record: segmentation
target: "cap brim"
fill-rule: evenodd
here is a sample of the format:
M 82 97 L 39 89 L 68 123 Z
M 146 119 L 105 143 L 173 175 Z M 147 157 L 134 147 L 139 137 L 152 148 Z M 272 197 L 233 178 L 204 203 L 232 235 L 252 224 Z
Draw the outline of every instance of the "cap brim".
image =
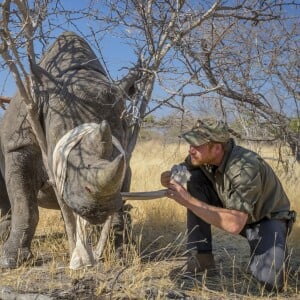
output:
M 210 140 L 205 136 L 199 132 L 192 131 L 188 131 L 180 135 L 180 137 L 184 139 L 191 145 L 196 146 L 200 146 L 209 142 Z

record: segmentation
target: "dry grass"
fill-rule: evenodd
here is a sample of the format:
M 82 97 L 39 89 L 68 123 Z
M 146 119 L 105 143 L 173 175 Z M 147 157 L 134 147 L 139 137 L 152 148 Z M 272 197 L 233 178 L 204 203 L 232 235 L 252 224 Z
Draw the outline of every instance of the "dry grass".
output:
M 93 278 L 95 299 L 253 299 L 300 299 L 298 292 L 300 278 L 289 278 L 284 293 L 269 295 L 256 285 L 245 271 L 247 266 L 249 251 L 247 243 L 242 237 L 225 234 L 218 230 L 214 230 L 214 247 L 216 256 L 220 263 L 220 275 L 216 277 L 186 278 L 172 272 L 175 268 L 183 265 L 183 260 L 185 237 L 185 209 L 169 199 L 163 198 L 159 200 L 143 201 L 130 201 L 133 208 L 131 212 L 133 223 L 133 228 L 130 234 L 136 243 L 125 248 L 125 254 L 123 259 L 117 259 L 113 245 L 108 245 L 103 262 L 96 267 L 78 271 L 69 271 L 68 266 L 68 255 L 67 240 L 64 233 L 63 224 L 59 212 L 40 209 L 40 220 L 35 238 L 33 242 L 33 250 L 36 258 L 35 267 L 22 267 L 16 270 L 3 271 L 0 285 L 8 285 L 20 291 L 47 292 L 51 294 L 55 290 L 60 290 L 60 299 L 69 299 L 63 297 L 63 291 L 73 291 L 79 281 L 82 283 L 81 290 L 74 290 L 79 296 L 75 299 L 85 299 L 82 295 L 85 293 L 89 295 L 86 299 L 93 299 L 88 292 L 92 288 L 89 284 L 89 278 Z M 161 189 L 160 180 L 160 172 L 169 169 L 174 164 L 182 161 L 187 151 L 187 145 L 165 145 L 160 142 L 152 141 L 139 144 L 134 151 L 131 163 L 133 174 L 131 191 L 147 191 Z M 281 170 L 277 169 L 295 210 L 300 212 L 299 190 L 300 176 L 300 166 L 298 165 L 286 175 Z M 300 217 L 290 238 L 289 244 L 292 251 L 291 258 L 291 266 L 299 269 L 300 253 Z M 263 148 L 264 154 L 273 155 L 271 148 Z M 84 290 L 84 282 L 89 287 Z M 274 161 L 269 162 L 275 166 Z

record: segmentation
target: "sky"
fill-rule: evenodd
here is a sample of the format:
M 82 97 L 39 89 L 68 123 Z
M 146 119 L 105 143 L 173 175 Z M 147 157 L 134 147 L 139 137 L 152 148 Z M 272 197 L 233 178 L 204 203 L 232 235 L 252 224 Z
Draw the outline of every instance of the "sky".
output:
M 103 58 L 110 73 L 113 79 L 118 79 L 124 75 L 124 71 L 123 67 L 130 67 L 134 62 L 135 64 L 134 58 L 135 59 L 129 46 L 124 43 L 124 40 L 111 35 L 106 35 L 104 39 L 100 41 L 100 45 Z M 9 75 L 8 68 L 4 69 L 6 70 L 0 69 L 0 75 L 1 79 L 0 84 L 0 95 L 7 96 L 13 96 L 16 90 L 15 83 L 13 77 Z M 79 9 L 85 6 L 88 1 L 81 1 L 65 0 L 64 3 L 65 8 L 74 10 Z M 87 20 L 82 21 L 76 23 L 78 27 L 82 33 L 89 32 L 89 27 L 93 25 Z M 59 29 L 54 33 L 53 31 L 52 35 L 60 36 L 58 35 L 64 31 L 64 30 Z M 70 30 L 75 31 L 74 27 L 64 25 L 65 30 Z M 36 52 L 39 52 L 39 48 L 36 44 Z M 96 52 L 96 55 L 100 54 Z M 94 46 L 91 44 L 92 48 Z
M 113 79 L 120 79 L 124 74 L 125 70 L 121 68 L 132 66 L 135 62 L 135 55 L 133 55 L 132 50 L 127 44 L 126 46 L 126 40 L 114 36 L 108 33 L 99 43 L 101 48 L 102 55 L 108 69 Z M 15 84 L 12 76 L 8 76 L 7 70 L 3 71 L 0 70 L 1 81 L 0 82 L 0 95 L 9 96 L 13 96 L 16 90 Z M 77 1 L 71 0 L 64 0 L 63 3 L 65 8 L 75 11 L 87 6 L 85 5 L 90 1 L 86 0 Z M 77 27 L 82 33 L 89 32 L 89 28 L 94 25 L 87 19 L 83 21 L 78 21 Z M 53 32 L 52 33 L 53 36 L 58 36 L 63 30 L 60 29 Z M 71 30 L 66 23 L 64 26 L 64 30 Z M 105 9 L 102 6 L 101 9 Z M 96 52 L 96 55 L 100 54 Z M 32 2 L 31 0 L 28 2 Z

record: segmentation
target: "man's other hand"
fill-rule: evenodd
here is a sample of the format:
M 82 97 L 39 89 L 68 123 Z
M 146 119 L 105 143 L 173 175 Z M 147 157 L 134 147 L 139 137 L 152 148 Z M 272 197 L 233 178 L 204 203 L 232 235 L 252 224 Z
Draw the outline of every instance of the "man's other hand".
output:
M 171 171 L 166 171 L 162 173 L 161 174 L 161 184 L 165 187 L 169 187 L 170 182 L 171 178 Z

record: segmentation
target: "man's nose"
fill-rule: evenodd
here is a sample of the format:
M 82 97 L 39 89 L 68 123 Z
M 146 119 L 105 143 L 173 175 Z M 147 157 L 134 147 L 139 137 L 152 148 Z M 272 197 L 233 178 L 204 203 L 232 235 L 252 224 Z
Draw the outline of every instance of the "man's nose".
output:
M 190 145 L 190 147 L 189 152 L 192 153 L 190 154 L 195 153 L 196 149 L 193 145 Z

